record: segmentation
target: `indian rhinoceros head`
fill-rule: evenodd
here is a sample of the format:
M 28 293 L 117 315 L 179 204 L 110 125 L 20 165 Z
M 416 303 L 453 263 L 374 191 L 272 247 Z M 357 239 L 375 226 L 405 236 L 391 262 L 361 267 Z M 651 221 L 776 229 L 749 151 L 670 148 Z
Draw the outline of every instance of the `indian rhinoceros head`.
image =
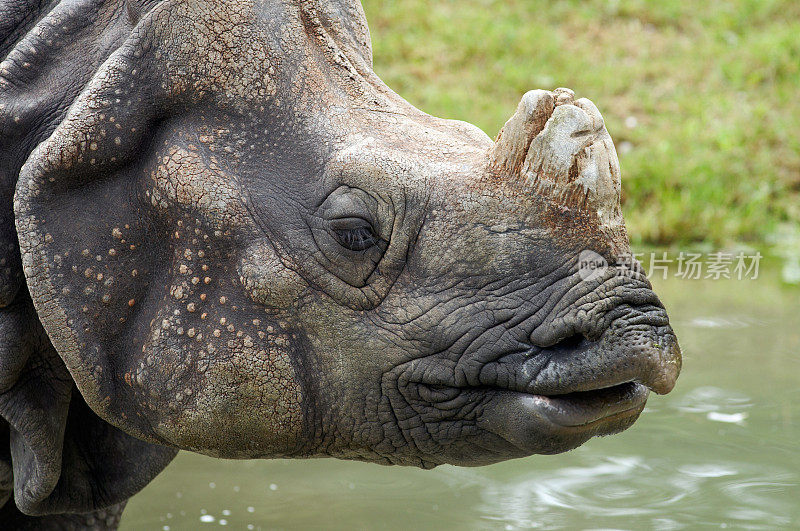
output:
M 359 2 L 342 0 L 242 1 L 167 0 L 98 11 L 108 27 L 119 27 L 108 58 L 90 74 L 53 132 L 27 159 L 16 186 L 15 211 L 25 276 L 39 319 L 87 404 L 104 420 L 143 441 L 220 456 L 241 458 L 326 456 L 429 467 L 444 463 L 476 465 L 533 454 L 568 451 L 591 437 L 627 429 L 641 412 L 649 391 L 669 392 L 680 369 L 680 351 L 664 310 L 644 275 L 621 259 L 630 252 L 620 208 L 620 173 L 615 149 L 595 105 L 565 89 L 528 92 L 494 143 L 472 124 L 429 117 L 392 92 L 373 72 L 368 29 Z M 61 25 L 54 25 L 50 35 L 30 33 L 31 62 L 57 48 Z M 588 254 L 604 265 L 587 273 L 579 258 Z M 66 13 L 62 26 L 79 24 Z M 5 68 L 23 69 L 16 59 Z

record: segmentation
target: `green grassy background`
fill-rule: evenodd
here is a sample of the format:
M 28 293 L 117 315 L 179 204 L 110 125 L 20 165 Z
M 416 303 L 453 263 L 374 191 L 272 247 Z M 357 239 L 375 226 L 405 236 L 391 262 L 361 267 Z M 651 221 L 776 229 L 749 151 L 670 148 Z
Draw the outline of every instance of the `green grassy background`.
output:
M 570 1 L 554 2 L 514 0 L 363 0 L 372 33 L 376 71 L 395 91 L 429 114 L 470 121 L 494 137 L 527 89 L 566 86 L 595 101 L 618 148 L 623 172 L 624 209 L 633 243 L 662 244 L 700 242 L 721 245 L 764 242 L 776 230 L 800 225 L 800 3 L 795 0 L 754 0 L 694 2 L 676 1 Z

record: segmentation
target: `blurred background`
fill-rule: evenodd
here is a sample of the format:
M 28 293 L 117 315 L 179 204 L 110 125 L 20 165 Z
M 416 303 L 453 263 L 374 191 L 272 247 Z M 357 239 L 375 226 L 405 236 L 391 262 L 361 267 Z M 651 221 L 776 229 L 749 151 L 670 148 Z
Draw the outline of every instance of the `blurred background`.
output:
M 718 246 L 737 242 L 766 243 L 777 234 L 796 232 L 800 218 L 800 3 L 795 0 L 680 1 L 608 0 L 541 2 L 526 0 L 363 0 L 373 38 L 375 71 L 398 93 L 429 114 L 470 121 L 494 138 L 527 90 L 565 86 L 596 103 L 615 142 L 622 166 L 625 216 L 633 243 L 666 244 L 706 241 Z
M 800 285 L 800 106 L 800 2 L 795 0 L 542 2 L 518 0 L 363 0 L 373 37 L 375 71 L 399 94 L 429 114 L 473 122 L 493 138 L 528 89 L 565 86 L 594 101 L 603 114 L 621 160 L 625 217 L 632 242 L 648 272 L 654 258 L 669 257 L 650 277 L 671 318 L 684 353 L 684 368 L 675 390 L 665 397 L 652 396 L 640 420 L 623 434 L 593 440 L 574 451 L 556 456 L 538 456 L 472 469 L 444 466 L 430 471 L 330 460 L 229 462 L 182 452 L 174 463 L 128 505 L 122 529 L 194 530 L 199 528 L 270 529 L 794 529 L 800 528 Z M 735 260 L 726 264 L 728 275 L 709 275 L 710 262 L 718 251 L 758 256 L 759 270 L 736 276 Z M 697 278 L 680 275 L 678 256 L 696 251 L 704 268 Z

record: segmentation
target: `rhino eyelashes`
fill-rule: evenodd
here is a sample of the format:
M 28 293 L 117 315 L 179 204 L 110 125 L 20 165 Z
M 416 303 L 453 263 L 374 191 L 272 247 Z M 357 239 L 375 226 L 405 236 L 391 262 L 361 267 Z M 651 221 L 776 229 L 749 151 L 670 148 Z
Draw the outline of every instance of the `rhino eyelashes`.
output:
M 364 251 L 378 244 L 380 239 L 371 224 L 366 220 L 359 218 L 347 218 L 334 220 L 331 227 L 336 240 L 339 244 L 349 250 L 357 252 Z
M 340 231 L 336 231 L 337 241 L 343 246 L 353 251 L 362 251 L 371 247 L 377 243 L 377 240 L 374 234 L 370 229 L 364 228 L 359 228 L 359 229 Z

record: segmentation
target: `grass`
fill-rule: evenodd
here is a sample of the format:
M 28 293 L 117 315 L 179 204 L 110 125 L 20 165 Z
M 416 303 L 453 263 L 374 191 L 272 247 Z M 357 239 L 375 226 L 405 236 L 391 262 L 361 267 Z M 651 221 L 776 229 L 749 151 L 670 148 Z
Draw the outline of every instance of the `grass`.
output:
M 779 226 L 800 224 L 800 3 L 793 0 L 741 0 L 728 2 L 624 1 L 442 0 L 363 0 L 372 33 L 376 71 L 395 91 L 429 114 L 471 121 L 494 137 L 527 89 L 566 86 L 595 101 L 618 148 L 623 171 L 624 209 L 633 243 L 663 244 L 697 242 L 725 245 L 739 242 L 762 243 Z

